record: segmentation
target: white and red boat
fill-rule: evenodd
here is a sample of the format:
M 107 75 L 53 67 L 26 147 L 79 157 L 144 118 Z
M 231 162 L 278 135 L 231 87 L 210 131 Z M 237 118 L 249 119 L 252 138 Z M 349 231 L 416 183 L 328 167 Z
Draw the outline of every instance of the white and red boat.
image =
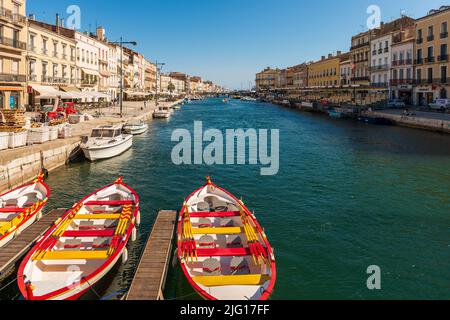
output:
M 139 200 L 138 196 L 134 190 L 128 186 L 119 177 L 117 181 L 89 195 L 64 214 L 46 233 L 25 258 L 21 264 L 18 273 L 18 285 L 23 296 L 28 300 L 73 300 L 79 298 L 108 273 L 122 256 L 122 262 L 126 262 L 128 254 L 126 246 L 130 238 L 135 241 L 136 235 L 136 226 L 140 223 Z
M 178 223 L 178 255 L 183 272 L 194 289 L 204 298 L 210 300 L 268 300 L 273 290 L 276 279 L 276 266 L 274 254 L 265 234 L 253 213 L 239 200 L 229 192 L 212 183 L 208 176 L 206 184 L 191 194 L 182 207 Z
M 31 226 L 34 222 L 42 217 L 42 209 L 49 199 L 50 193 L 50 189 L 43 181 L 43 173 L 38 178 L 31 183 L 24 185 L 0 195 L 0 249 L 26 229 Z

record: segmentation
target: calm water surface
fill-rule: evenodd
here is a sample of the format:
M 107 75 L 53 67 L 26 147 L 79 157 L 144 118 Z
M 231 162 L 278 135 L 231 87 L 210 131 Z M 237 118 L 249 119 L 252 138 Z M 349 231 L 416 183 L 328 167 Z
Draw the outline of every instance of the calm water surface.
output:
M 141 251 L 155 218 L 157 209 L 179 209 L 185 197 L 202 184 L 206 175 L 211 175 L 216 183 L 228 189 L 237 196 L 242 196 L 247 206 L 254 210 L 265 229 L 276 255 L 278 278 L 272 299 L 450 299 L 450 136 L 399 127 L 373 126 L 285 109 L 274 105 L 233 101 L 227 105 L 212 99 L 184 107 L 169 120 L 153 121 L 147 134 L 135 139 L 133 149 L 117 158 L 95 163 L 77 163 L 51 172 L 48 182 L 52 188 L 53 194 L 49 207 L 69 207 L 84 196 L 123 175 L 125 181 L 135 188 L 141 197 L 143 220 L 138 241 L 131 244 L 128 264 L 117 269 L 105 283 L 106 291 L 98 293 L 112 299 L 114 294 L 129 287 Z M 170 156 L 174 144 L 170 140 L 174 128 L 185 128 L 192 132 L 194 120 L 202 120 L 204 128 L 226 129 L 231 128 L 280 129 L 280 170 L 277 176 L 261 177 L 259 166 L 174 166 Z M 180 271 L 178 265 L 174 263 L 168 276 L 165 295 L 167 299 L 198 299 Z M 382 273 L 382 290 L 374 292 L 366 289 L 367 269 L 371 264 L 380 266 Z M 11 288 L 1 298 L 19 298 L 18 288 Z

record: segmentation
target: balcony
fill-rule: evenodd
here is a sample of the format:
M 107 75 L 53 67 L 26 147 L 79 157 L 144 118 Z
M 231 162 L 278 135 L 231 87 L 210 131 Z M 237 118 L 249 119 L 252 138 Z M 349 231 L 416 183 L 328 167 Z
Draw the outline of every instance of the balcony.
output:
M 384 53 L 388 53 L 389 51 L 389 47 L 385 47 L 387 48 L 384 48 Z
M 59 58 L 59 54 L 57 52 L 53 52 L 53 57 L 55 58 Z
M 435 62 L 435 57 L 428 57 L 425 59 L 425 63 L 431 63 Z
M 444 77 L 440 78 L 434 78 L 420 79 L 415 81 L 415 83 L 419 85 L 422 84 L 450 84 L 450 78 L 448 77 Z
M 412 79 L 394 79 L 390 81 L 390 85 L 393 86 L 409 84 L 410 85 L 414 84 L 416 82 Z
M 352 82 L 369 81 L 370 81 L 369 77 L 352 77 L 351 80 Z
M 383 53 L 383 49 L 379 49 L 378 52 L 378 54 L 382 54 Z
M 414 61 L 416 65 L 422 65 L 423 63 L 423 58 L 417 58 L 419 59 L 415 59 L 415 61 Z
M 448 54 L 444 54 L 446 55 L 442 55 L 438 56 L 438 61 L 443 62 L 445 62 L 449 60 L 448 58 Z
M 20 83 L 26 82 L 26 75 L 14 74 L 0 73 L 0 81 L 3 82 L 22 82 Z
M 35 53 L 36 53 L 36 46 L 30 45 L 28 45 L 28 51 Z
M 75 62 L 76 59 L 75 56 L 71 56 L 70 59 L 72 62 Z
M 372 53 L 373 56 L 377 55 L 377 50 L 373 50 Z
M 357 44 L 359 45 L 352 46 L 350 50 L 354 50 L 367 46 L 371 45 L 370 44 L 369 42 L 364 42 L 366 43 Z
M 6 19 L 11 22 L 17 24 L 25 25 L 27 20 L 25 16 L 18 14 L 12 12 L 12 11 L 2 7 L 0 7 L 0 18 Z
M 388 87 L 388 83 L 371 83 L 372 88 L 373 87 L 380 88 L 386 88 Z
M 32 82 L 36 82 L 37 80 L 37 75 L 35 74 L 29 74 L 28 77 L 28 81 Z
M 44 55 L 48 55 L 48 50 L 45 48 L 42 49 L 42 54 Z
M 395 60 L 392 62 L 392 66 L 399 66 L 408 65 L 412 65 L 413 61 L 412 59 L 407 59 L 405 60 Z
M 427 36 L 427 41 L 429 42 L 434 40 L 434 35 L 431 35 Z
M 62 54 L 62 59 L 65 60 L 67 60 L 67 54 L 62 53 L 64 54 Z
M 53 83 L 53 78 L 49 76 L 43 75 L 41 78 L 41 82 L 44 83 Z
M 0 37 L 0 45 L 2 45 L 10 47 L 21 50 L 26 50 L 27 46 L 28 45 L 24 42 L 19 41 L 14 39 L 4 37 Z
M 448 32 L 442 32 L 444 33 L 440 33 L 440 38 L 443 39 L 444 39 L 448 37 Z
M 418 38 L 420 39 L 417 39 L 416 43 L 418 44 L 422 44 L 423 42 L 423 38 Z
M 378 71 L 384 71 L 389 70 L 390 66 L 387 64 L 383 64 L 385 65 L 373 66 L 372 66 L 369 68 L 371 72 Z

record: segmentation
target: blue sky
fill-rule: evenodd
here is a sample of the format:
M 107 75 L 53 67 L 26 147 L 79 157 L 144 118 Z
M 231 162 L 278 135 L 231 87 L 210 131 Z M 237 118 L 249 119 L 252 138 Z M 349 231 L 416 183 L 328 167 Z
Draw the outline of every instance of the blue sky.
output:
M 27 0 L 27 13 L 34 13 L 38 20 L 54 23 L 56 12 L 67 18 L 66 8 L 74 3 L 81 8 L 81 31 L 94 31 L 97 25 L 104 26 L 109 39 L 115 41 L 122 35 L 128 40 L 136 40 L 139 45 L 135 48 L 151 60 L 158 60 L 166 62 L 165 71 L 180 71 L 199 76 L 230 88 L 248 88 L 249 82 L 254 83 L 255 73 L 268 66 L 284 67 L 319 58 L 323 55 L 340 50 L 345 51 L 349 49 L 351 36 L 366 29 L 366 21 L 369 16 L 366 12 L 368 6 L 374 4 L 380 6 L 382 21 L 389 21 L 400 16 L 402 10 L 414 19 L 424 15 L 429 10 L 449 3 L 444 0 L 344 0 L 340 1 L 326 0 L 307 1 L 293 0 L 108 0 Z

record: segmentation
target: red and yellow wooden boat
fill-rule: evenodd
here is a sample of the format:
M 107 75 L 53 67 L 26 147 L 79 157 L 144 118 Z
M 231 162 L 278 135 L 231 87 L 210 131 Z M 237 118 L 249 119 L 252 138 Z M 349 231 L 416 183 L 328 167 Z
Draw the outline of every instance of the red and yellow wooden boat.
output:
M 22 232 L 33 224 L 35 221 L 40 219 L 42 215 L 42 209 L 47 202 L 50 196 L 50 189 L 43 181 L 44 174 L 42 172 L 33 182 L 19 187 L 0 195 L 0 248 L 4 246 Z
M 23 296 L 29 300 L 73 300 L 79 298 L 91 288 L 111 270 L 121 257 L 124 263 L 127 259 L 127 251 L 126 246 L 130 238 L 135 241 L 136 233 L 136 226 L 140 224 L 139 201 L 138 196 L 134 190 L 128 186 L 120 178 L 114 183 L 96 191 L 82 200 L 71 209 L 51 227 L 21 263 L 18 274 L 18 285 Z
M 276 279 L 276 266 L 273 251 L 262 228 L 255 217 L 244 204 L 229 192 L 212 183 L 208 176 L 207 183 L 189 196 L 182 207 L 178 223 L 178 255 L 183 272 L 194 289 L 204 298 L 210 300 L 267 300 L 272 293 Z

